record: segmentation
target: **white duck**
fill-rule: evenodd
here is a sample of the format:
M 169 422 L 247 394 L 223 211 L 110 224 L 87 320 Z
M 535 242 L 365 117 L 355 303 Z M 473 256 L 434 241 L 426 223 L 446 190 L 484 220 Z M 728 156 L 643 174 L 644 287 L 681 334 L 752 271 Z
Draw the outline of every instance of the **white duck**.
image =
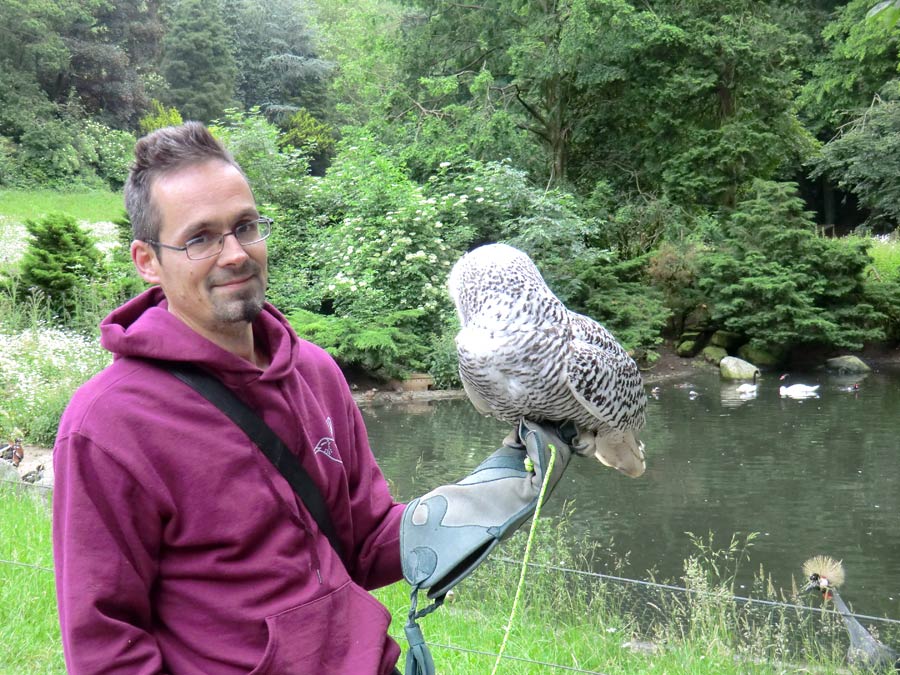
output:
M 781 397 L 800 398 L 807 398 L 818 397 L 818 391 L 820 385 L 793 384 L 789 386 L 780 386 L 779 391 Z M 789 376 L 786 374 L 782 374 L 779 379 L 783 381 Z
M 752 384 L 748 383 L 743 383 L 737 387 L 737 392 L 741 395 L 745 395 L 756 394 L 758 388 L 757 379 L 759 375 L 759 370 L 753 372 L 753 380 Z

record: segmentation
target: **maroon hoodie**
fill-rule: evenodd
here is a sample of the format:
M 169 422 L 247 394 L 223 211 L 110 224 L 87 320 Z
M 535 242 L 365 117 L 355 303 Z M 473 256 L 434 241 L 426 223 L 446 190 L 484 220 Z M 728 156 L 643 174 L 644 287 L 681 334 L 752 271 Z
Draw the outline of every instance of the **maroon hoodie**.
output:
M 67 667 L 70 675 L 105 673 L 152 674 L 389 674 L 400 650 L 386 634 L 390 613 L 365 591 L 400 579 L 399 522 L 403 506 L 394 502 L 370 450 L 362 419 L 339 369 L 323 350 L 298 338 L 278 311 L 268 304 L 254 324 L 255 340 L 268 350 L 272 364 L 263 370 L 204 339 L 169 312 L 160 289 L 153 288 L 116 310 L 101 325 L 102 345 L 115 355 L 114 363 L 79 389 L 63 415 L 54 452 L 55 480 L 53 538 L 60 621 Z M 173 376 L 148 363 L 144 358 L 191 361 L 214 373 L 263 418 L 300 459 L 321 490 L 351 563 L 348 571 L 275 467 L 223 413 Z

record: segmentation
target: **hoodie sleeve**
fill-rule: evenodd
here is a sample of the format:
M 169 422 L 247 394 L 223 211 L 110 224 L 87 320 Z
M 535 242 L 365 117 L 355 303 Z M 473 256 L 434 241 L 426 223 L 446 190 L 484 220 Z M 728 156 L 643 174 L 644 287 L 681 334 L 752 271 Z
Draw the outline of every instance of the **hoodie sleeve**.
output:
M 358 407 L 350 398 L 351 431 L 354 444 L 354 461 L 348 477 L 349 481 L 351 509 L 354 522 L 354 554 L 355 567 L 351 574 L 355 582 L 369 590 L 395 582 L 403 578 L 400 557 L 399 534 L 400 521 L 405 505 L 394 502 L 385 479 L 372 454 L 364 422 Z
M 72 675 L 92 673 L 162 674 L 162 660 L 157 644 L 148 631 L 151 624 L 150 589 L 157 572 L 157 555 L 161 530 L 159 510 L 138 480 L 91 440 L 77 433 L 58 438 L 54 451 L 55 489 L 53 503 L 53 543 L 58 606 L 67 671 Z

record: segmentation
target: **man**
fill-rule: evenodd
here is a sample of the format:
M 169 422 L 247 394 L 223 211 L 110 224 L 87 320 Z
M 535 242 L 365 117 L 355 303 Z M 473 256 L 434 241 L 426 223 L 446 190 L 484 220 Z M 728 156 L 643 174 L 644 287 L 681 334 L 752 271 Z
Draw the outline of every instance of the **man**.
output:
M 124 197 L 133 227 L 132 259 L 141 277 L 154 286 L 113 312 L 101 324 L 101 343 L 115 355 L 114 363 L 78 390 L 62 418 L 55 448 L 54 549 L 60 622 L 69 673 L 189 674 L 342 673 L 382 675 L 393 671 L 400 649 L 386 634 L 391 615 L 366 591 L 401 579 L 400 530 L 405 506 L 394 502 L 371 452 L 361 417 L 339 368 L 323 350 L 299 339 L 279 312 L 265 301 L 268 237 L 272 223 L 258 212 L 250 187 L 238 165 L 200 123 L 161 129 L 138 142 Z M 280 473 L 239 428 L 218 409 L 158 365 L 159 361 L 189 362 L 214 375 L 263 418 L 300 461 L 321 491 L 345 553 L 344 563 Z M 436 574 L 434 565 L 423 569 L 420 554 L 433 545 L 416 533 L 416 583 Z M 435 555 L 446 568 L 455 564 L 438 544 Z

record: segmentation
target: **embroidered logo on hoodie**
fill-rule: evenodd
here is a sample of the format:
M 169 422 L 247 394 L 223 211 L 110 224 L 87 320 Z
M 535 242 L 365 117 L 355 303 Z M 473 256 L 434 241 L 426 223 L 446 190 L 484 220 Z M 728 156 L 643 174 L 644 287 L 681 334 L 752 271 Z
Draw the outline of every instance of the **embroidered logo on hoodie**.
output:
M 332 461 L 342 464 L 342 460 L 338 457 L 338 450 L 334 438 L 334 432 L 332 419 L 328 416 L 325 421 L 328 427 L 330 435 L 320 439 L 314 448 L 314 453 L 324 455 Z

